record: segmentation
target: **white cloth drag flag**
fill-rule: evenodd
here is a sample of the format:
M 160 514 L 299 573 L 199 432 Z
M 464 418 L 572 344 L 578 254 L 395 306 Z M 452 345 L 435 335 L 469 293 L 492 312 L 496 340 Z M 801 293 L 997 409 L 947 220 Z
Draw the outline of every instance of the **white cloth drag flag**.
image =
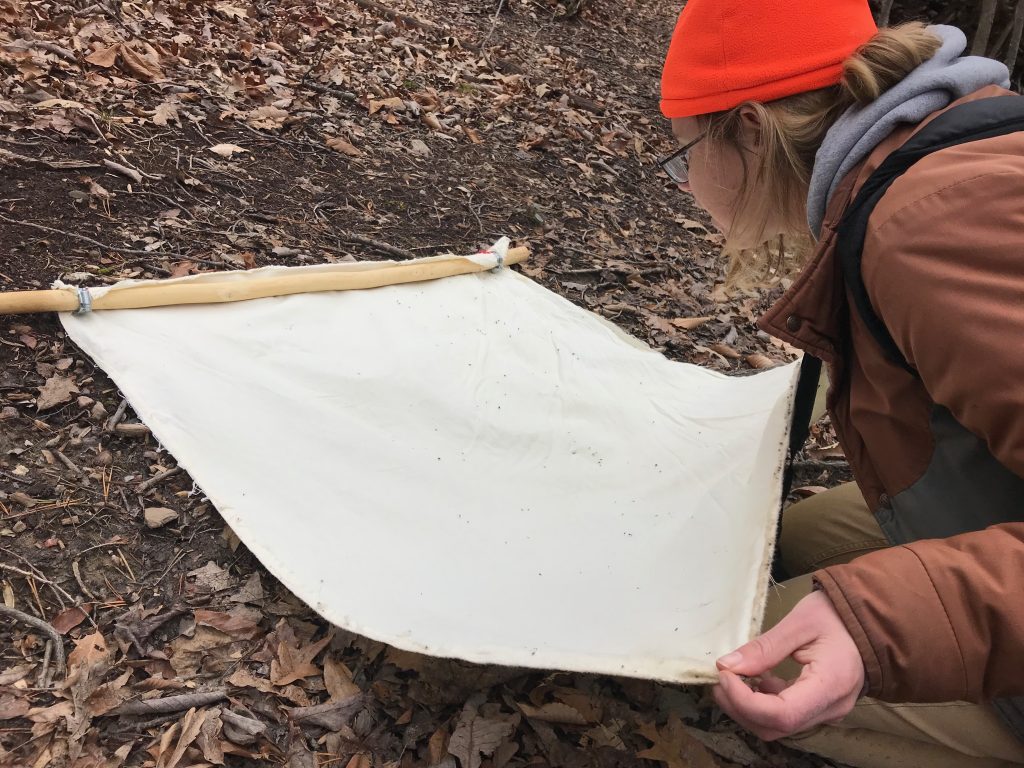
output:
M 190 474 L 244 543 L 275 576 L 325 618 L 342 627 L 411 651 L 489 663 L 627 675 L 687 683 L 715 680 L 714 659 L 748 640 L 759 626 L 766 594 L 797 365 L 738 378 L 671 361 L 606 322 L 507 268 L 426 282 L 355 291 L 303 294 L 235 303 L 97 312 L 60 316 L 71 338 L 110 375 L 154 434 Z M 380 263 L 261 269 L 231 278 L 242 281 L 269 274 L 369 269 Z

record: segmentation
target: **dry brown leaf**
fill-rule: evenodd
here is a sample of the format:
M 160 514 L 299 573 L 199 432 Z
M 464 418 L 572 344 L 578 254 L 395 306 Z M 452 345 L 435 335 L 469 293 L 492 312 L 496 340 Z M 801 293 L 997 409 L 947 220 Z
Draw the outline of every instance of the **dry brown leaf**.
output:
M 458 725 L 452 734 L 448 746 L 448 751 L 459 760 L 461 768 L 480 768 L 482 758 L 491 756 L 504 741 L 511 735 L 515 726 L 511 721 L 478 717 L 471 708 L 466 708 Z
M 219 612 L 202 609 L 197 609 L 194 613 L 197 625 L 209 626 L 235 638 L 250 638 L 256 635 L 259 629 L 257 623 L 250 618 L 234 611 L 230 612 Z
M 305 647 L 298 646 L 292 647 L 289 643 L 282 641 L 278 643 L 277 652 L 277 658 L 271 662 L 271 681 L 274 685 L 283 686 L 306 677 L 321 675 L 320 669 L 312 663 L 314 658 L 328 645 L 333 637 L 333 631 L 320 640 Z
M 747 356 L 746 359 L 747 364 L 754 369 L 761 370 L 772 368 L 776 365 L 775 361 L 763 354 L 758 353 L 754 353 Z
M 125 686 L 132 674 L 133 670 L 129 669 L 113 681 L 99 686 L 86 698 L 86 707 L 90 717 L 102 716 L 124 703 L 133 693 L 129 690 L 125 690 Z
M 332 150 L 342 153 L 351 157 L 361 157 L 365 154 L 362 151 L 346 140 L 340 137 L 328 137 L 325 144 Z
M 290 708 L 289 713 L 294 721 L 301 724 L 310 724 L 324 728 L 332 732 L 336 732 L 349 723 L 352 718 L 363 706 L 364 698 L 360 692 L 343 700 L 331 700 L 325 703 L 306 707 Z
M 195 586 L 205 591 L 216 592 L 232 587 L 234 581 L 229 573 L 212 561 L 208 561 L 206 565 L 198 569 L 188 572 L 187 576 L 195 579 Z
M 68 718 L 72 716 L 74 712 L 74 707 L 71 701 L 64 700 L 48 707 L 42 707 L 30 709 L 25 716 L 30 721 L 36 723 L 53 723 L 62 718 Z
M 102 634 L 98 631 L 75 641 L 75 649 L 68 655 L 67 662 L 69 667 L 94 665 L 103 662 L 110 652 Z
M 152 529 L 159 528 L 169 523 L 178 519 L 178 513 L 170 509 L 159 507 L 152 507 L 144 510 L 144 519 L 148 528 Z
M 575 725 L 588 725 L 588 720 L 578 710 L 566 704 L 559 702 L 549 702 L 537 707 L 527 703 L 516 703 L 519 708 L 527 718 L 556 724 Z
M 209 151 L 213 152 L 222 157 L 231 158 L 236 154 L 245 152 L 249 152 L 249 150 L 238 145 L 229 143 L 222 143 L 209 147 Z
M 181 734 L 173 752 L 168 756 L 166 751 L 162 751 L 155 768 L 176 768 L 188 747 L 195 741 L 204 723 L 210 714 L 210 709 L 197 710 L 191 707 L 182 719 L 180 726 Z
M 81 606 L 74 606 L 63 611 L 52 619 L 50 623 L 59 634 L 66 634 L 72 629 L 80 625 L 86 618 L 92 607 L 92 603 L 88 603 Z
M 201 729 L 196 739 L 196 744 L 207 761 L 216 765 L 224 765 L 224 749 L 220 738 L 223 724 L 220 715 L 222 710 L 212 709 L 202 724 Z
M 428 742 L 428 756 L 430 765 L 434 766 L 440 763 L 448 753 L 449 734 L 444 727 L 439 727 L 431 736 Z
M 433 113 L 425 112 L 421 114 L 421 121 L 431 129 L 435 131 L 443 131 L 444 127 Z
M 739 352 L 727 344 L 721 343 L 717 343 L 710 346 L 710 349 L 728 359 L 739 359 L 743 356 Z
M 280 129 L 289 116 L 288 111 L 275 106 L 269 105 L 259 107 L 248 113 L 246 117 L 246 122 L 254 128 L 266 130 L 273 130 Z
M 31 708 L 28 699 L 5 692 L 0 694 L 0 721 L 22 717 L 28 713 Z
M 157 106 L 153 114 L 152 119 L 153 123 L 159 126 L 166 126 L 170 120 L 178 124 L 180 122 L 178 114 L 178 102 L 166 101 Z
M 84 59 L 86 62 L 104 68 L 110 68 L 114 66 L 120 48 L 120 44 L 114 44 L 112 45 L 98 49 Z
M 56 374 L 46 380 L 36 401 L 37 410 L 42 411 L 69 402 L 79 391 L 73 378 Z
M 381 100 L 370 100 L 368 109 L 371 116 L 382 109 L 398 112 L 403 112 L 407 109 L 404 100 L 399 97 L 391 97 Z
M 327 657 L 324 661 L 324 669 L 323 674 L 325 686 L 331 698 L 335 700 L 343 700 L 361 692 L 360 688 L 354 683 L 352 673 L 345 664 L 331 657 Z
M 653 743 L 651 747 L 636 753 L 637 758 L 655 760 L 665 763 L 669 768 L 718 768 L 715 760 L 706 748 L 689 734 L 685 725 L 676 713 L 672 713 L 666 725 L 660 730 L 652 723 L 640 723 L 635 730 Z
M 184 678 L 195 675 L 207 656 L 213 656 L 218 663 L 226 663 L 230 654 L 230 645 L 234 642 L 234 638 L 210 627 L 198 626 L 193 637 L 177 637 L 170 644 L 170 663 L 178 676 Z
M 137 51 L 128 44 L 121 44 L 119 52 L 121 61 L 124 69 L 140 78 L 147 80 L 154 80 L 163 79 L 164 75 L 160 67 L 159 57 L 155 50 L 147 46 L 148 50 L 144 54 Z
M 708 317 L 690 317 L 688 318 L 675 318 L 669 321 L 674 326 L 686 330 L 693 330 L 707 323 L 712 318 Z
M 372 768 L 372 759 L 370 755 L 366 753 L 360 753 L 353 756 L 347 763 L 345 768 Z

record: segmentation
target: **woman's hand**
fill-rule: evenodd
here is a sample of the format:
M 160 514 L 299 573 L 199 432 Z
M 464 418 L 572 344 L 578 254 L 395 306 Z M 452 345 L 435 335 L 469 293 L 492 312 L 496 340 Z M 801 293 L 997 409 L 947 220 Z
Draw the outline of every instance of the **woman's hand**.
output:
M 774 627 L 737 650 L 719 659 L 720 681 L 713 689 L 714 697 L 721 708 L 737 722 L 764 740 L 772 740 L 798 733 L 823 722 L 837 722 L 852 710 L 864 687 L 865 671 L 858 649 L 828 597 L 817 590 L 804 598 Z M 773 667 L 790 656 L 804 667 L 796 680 L 789 682 L 770 674 Z M 752 690 L 740 677 L 760 677 L 756 690 Z

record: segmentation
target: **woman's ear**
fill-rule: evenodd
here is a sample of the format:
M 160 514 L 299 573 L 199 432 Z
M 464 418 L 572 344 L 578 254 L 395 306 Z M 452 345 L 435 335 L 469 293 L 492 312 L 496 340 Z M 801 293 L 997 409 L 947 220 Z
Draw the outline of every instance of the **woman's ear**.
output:
M 740 126 L 743 136 L 742 145 L 746 147 L 759 148 L 762 142 L 762 129 L 763 125 L 762 121 L 761 114 L 755 107 L 749 104 L 745 104 L 739 107 Z

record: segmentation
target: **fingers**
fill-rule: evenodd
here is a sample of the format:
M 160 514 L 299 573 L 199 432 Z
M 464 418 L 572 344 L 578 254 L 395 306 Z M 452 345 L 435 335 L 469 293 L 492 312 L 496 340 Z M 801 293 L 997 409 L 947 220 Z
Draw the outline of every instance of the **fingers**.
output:
M 817 724 L 843 717 L 848 710 L 842 701 L 833 701 L 823 686 L 823 681 L 817 676 L 802 677 L 777 694 L 752 690 L 736 675 L 724 670 L 720 677 L 720 684 L 714 691 L 715 700 L 723 710 L 743 726 L 765 740 L 772 740 L 805 730 Z
M 738 674 L 749 676 L 761 675 L 789 657 L 793 652 L 814 640 L 816 633 L 813 626 L 794 610 L 768 631 L 731 653 L 719 659 L 716 664 L 720 670 L 729 670 Z
M 761 675 L 756 684 L 755 689 L 761 693 L 778 694 L 790 686 L 790 682 L 771 673 L 766 673 Z

